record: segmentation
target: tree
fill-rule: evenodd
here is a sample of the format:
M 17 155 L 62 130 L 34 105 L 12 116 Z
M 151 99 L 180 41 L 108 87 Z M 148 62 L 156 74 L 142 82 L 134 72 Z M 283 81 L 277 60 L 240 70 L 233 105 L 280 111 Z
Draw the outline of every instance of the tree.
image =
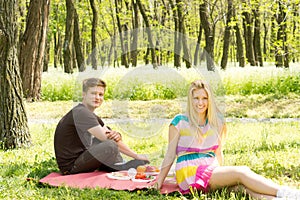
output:
M 230 41 L 230 39 L 231 23 L 233 16 L 233 4 L 232 0 L 227 0 L 228 6 L 226 20 L 226 24 L 224 36 L 223 43 L 223 53 L 221 63 L 221 67 L 222 69 L 226 69 L 228 58 L 229 47 Z
M 150 21 L 145 8 L 141 1 L 142 0 L 136 0 L 138 6 L 144 21 L 146 26 L 146 31 L 148 38 L 149 47 L 151 52 L 151 56 L 153 68 L 157 68 L 157 63 L 156 56 L 155 52 L 153 39 L 151 27 Z
M 92 39 L 92 53 L 91 57 L 92 61 L 92 67 L 93 69 L 97 69 L 97 53 L 96 42 L 97 44 L 96 37 L 96 31 L 98 20 L 98 14 L 94 0 L 90 0 L 90 4 L 92 9 L 93 14 L 92 27 L 91 31 Z
M 208 1 L 206 0 L 204 0 L 202 4 L 200 6 L 200 11 L 201 25 L 203 26 L 205 38 L 205 46 L 206 54 L 207 70 L 209 71 L 213 71 L 215 70 L 214 61 L 214 28 L 212 23 L 210 22 L 208 12 Z
M 74 64 L 73 61 L 72 57 L 74 56 L 73 51 L 73 42 L 74 24 L 74 5 L 72 0 L 66 0 L 67 15 L 66 19 L 65 34 L 65 38 L 63 50 L 64 64 L 64 71 L 67 73 L 73 73 Z
M 30 144 L 30 136 L 27 121 L 27 117 L 24 106 L 23 98 L 22 83 L 19 71 L 19 64 L 17 54 L 18 36 L 17 23 L 17 14 L 18 0 L 0 0 L 0 72 L 0 143 L 0 147 L 6 149 L 26 146 Z
M 50 0 L 40 0 L 42 1 L 31 0 L 29 6 L 26 21 L 26 28 L 20 42 L 20 52 L 19 56 L 20 70 L 21 75 L 23 84 L 23 89 L 25 97 L 29 100 L 35 100 L 40 99 L 41 85 L 41 78 L 42 74 L 44 57 L 46 44 L 49 13 Z

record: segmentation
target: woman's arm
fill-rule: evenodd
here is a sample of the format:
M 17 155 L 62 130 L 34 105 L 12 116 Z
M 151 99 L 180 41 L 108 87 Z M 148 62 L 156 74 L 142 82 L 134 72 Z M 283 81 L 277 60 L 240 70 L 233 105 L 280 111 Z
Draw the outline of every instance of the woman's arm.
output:
M 226 123 L 224 123 L 220 134 L 219 142 L 218 146 L 219 145 L 218 149 L 216 151 L 216 156 L 218 161 L 220 165 L 223 165 L 223 146 L 225 142 L 227 131 Z
M 162 163 L 161 170 L 158 176 L 157 183 L 157 189 L 160 189 L 174 161 L 176 156 L 176 151 L 179 138 L 179 134 L 177 129 L 172 125 L 170 125 L 169 128 L 169 140 L 168 149 L 166 154 Z

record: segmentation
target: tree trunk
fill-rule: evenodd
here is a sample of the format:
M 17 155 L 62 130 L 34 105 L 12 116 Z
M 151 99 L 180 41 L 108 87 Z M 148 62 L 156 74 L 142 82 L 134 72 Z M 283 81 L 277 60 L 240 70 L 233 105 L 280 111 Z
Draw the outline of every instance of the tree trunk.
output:
M 230 34 L 231 28 L 230 24 L 232 20 L 233 14 L 232 12 L 233 10 L 232 0 L 227 0 L 228 6 L 226 20 L 226 25 L 224 34 L 223 45 L 223 53 L 221 63 L 221 68 L 225 70 L 227 65 L 228 60 L 228 56 L 230 40 Z
M 91 33 L 92 39 L 92 53 L 91 57 L 92 61 L 92 68 L 96 70 L 97 70 L 97 50 L 96 43 L 97 45 L 96 36 L 96 32 L 98 20 L 98 14 L 97 9 L 95 5 L 95 1 L 94 0 L 90 0 L 90 5 L 92 9 L 93 14 L 92 27 Z
M 288 50 L 286 43 L 287 42 L 286 23 L 286 8 L 284 8 L 281 1 L 278 1 L 279 11 L 279 12 L 276 19 L 279 27 L 277 33 L 277 42 L 282 45 L 276 47 L 276 52 L 275 59 L 276 59 L 275 63 L 276 67 L 283 67 L 283 66 L 287 68 L 289 67 Z
M 245 67 L 245 61 L 244 46 L 241 33 L 238 23 L 237 22 L 235 26 L 234 29 L 235 27 L 236 41 L 236 49 L 237 59 L 239 63 L 240 68 L 241 67 Z
M 17 54 L 18 34 L 17 26 L 18 28 L 17 11 L 18 1 L 14 0 L 0 0 L 0 9 L 1 7 L 0 17 L 0 81 L 0 148 L 5 149 L 17 148 L 30 145 L 30 135 L 27 122 L 27 116 L 26 114 L 23 100 L 22 83 L 19 71 L 19 66 Z
M 257 8 L 253 10 L 255 22 L 254 25 L 254 38 L 253 42 L 254 50 L 255 59 L 259 64 L 259 66 L 263 67 L 263 59 L 261 47 L 260 32 L 260 19 L 259 12 L 258 8 Z
M 148 38 L 149 46 L 151 53 L 151 59 L 153 67 L 153 68 L 157 68 L 157 63 L 156 58 L 154 45 L 153 40 L 151 26 L 147 15 L 145 9 L 140 0 L 136 0 L 137 3 L 141 13 L 146 26 L 146 31 Z
M 252 26 L 252 20 L 250 14 L 246 9 L 243 13 L 242 12 L 244 18 L 243 19 L 244 34 L 246 49 L 246 56 L 251 66 L 255 66 L 257 65 L 256 62 L 254 55 L 253 41 Z
M 181 43 L 178 41 L 182 41 L 179 38 L 179 23 L 177 11 L 177 4 L 175 8 L 175 6 L 173 0 L 169 0 L 169 2 L 173 12 L 174 26 L 174 51 L 173 49 L 174 57 L 174 67 L 179 68 L 181 65 L 180 57 L 182 56 L 180 54 L 181 50 Z
M 207 0 L 204 0 L 202 4 L 200 6 L 200 14 L 201 24 L 203 27 L 205 35 L 205 40 L 206 44 L 205 46 L 206 54 L 207 70 L 209 71 L 213 71 L 215 70 L 214 61 L 214 32 L 213 27 L 209 20 L 208 13 L 208 4 Z
M 119 15 L 120 15 L 120 10 L 119 3 L 118 1 L 120 0 L 115 0 L 115 7 L 117 23 L 119 34 L 121 46 L 121 52 L 122 50 L 121 57 L 121 65 L 123 65 L 127 68 L 129 67 L 128 62 L 126 58 L 126 54 L 124 44 L 124 40 L 123 36 L 122 27 Z
M 47 38 L 46 42 L 45 51 L 43 65 L 43 72 L 47 72 L 48 70 L 49 61 L 50 57 L 50 42 L 51 42 L 49 38 Z
M 25 98 L 32 101 L 40 99 L 41 83 L 41 78 L 43 66 L 43 62 L 46 42 L 49 13 L 50 0 L 43 0 L 39 1 L 31 0 L 28 11 L 26 22 L 26 29 L 24 34 L 20 43 L 20 50 L 19 59 L 21 75 L 23 83 L 23 90 Z
M 197 39 L 197 42 L 194 54 L 194 66 L 197 66 L 198 62 L 199 53 L 201 40 L 202 39 L 202 35 L 203 29 L 200 23 L 199 27 L 199 31 Z
M 74 41 L 73 39 L 74 43 L 76 58 L 78 69 L 80 72 L 84 71 L 86 67 L 85 65 L 85 61 L 84 56 L 82 50 L 82 46 L 80 30 L 78 16 L 76 9 L 74 7 Z
M 133 26 L 132 35 L 131 52 L 131 60 L 132 66 L 136 67 L 137 65 L 137 57 L 138 53 L 137 49 L 138 43 L 138 32 L 139 26 L 138 7 L 136 2 L 134 1 L 136 0 L 132 0 L 133 10 Z
M 179 29 L 179 35 L 180 35 L 178 39 L 179 44 L 183 43 L 182 44 L 183 50 L 183 59 L 186 65 L 186 68 L 190 68 L 191 66 L 191 58 L 190 53 L 187 42 L 187 38 L 185 28 L 184 17 L 182 5 L 183 5 L 183 1 L 181 0 L 176 0 L 176 2 L 178 10 L 177 15 L 178 13 Z M 180 54 L 181 44 L 179 47 L 179 56 Z
M 64 61 L 64 72 L 69 73 L 73 73 L 74 64 L 73 61 L 73 55 L 72 51 L 73 43 L 74 23 L 74 8 L 73 1 L 71 0 L 66 0 L 67 15 L 66 19 L 65 36 L 64 46 L 63 50 L 64 54 L 63 53 Z

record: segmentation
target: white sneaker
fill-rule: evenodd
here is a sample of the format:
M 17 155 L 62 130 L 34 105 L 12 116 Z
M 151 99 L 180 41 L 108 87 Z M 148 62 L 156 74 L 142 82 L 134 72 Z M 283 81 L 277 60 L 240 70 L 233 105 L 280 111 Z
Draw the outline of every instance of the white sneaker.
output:
M 282 198 L 288 200 L 300 200 L 300 190 L 288 188 L 287 187 L 283 187 L 281 188 L 277 191 L 277 195 L 276 196 L 280 198 Z

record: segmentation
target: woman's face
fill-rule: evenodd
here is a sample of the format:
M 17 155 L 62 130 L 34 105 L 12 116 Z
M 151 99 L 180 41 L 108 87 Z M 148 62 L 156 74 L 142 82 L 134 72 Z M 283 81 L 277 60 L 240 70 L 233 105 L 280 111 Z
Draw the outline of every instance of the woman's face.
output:
M 201 89 L 197 89 L 193 91 L 192 97 L 193 101 L 193 107 L 198 114 L 206 114 L 206 112 L 208 108 L 208 95 L 206 91 L 202 88 Z

